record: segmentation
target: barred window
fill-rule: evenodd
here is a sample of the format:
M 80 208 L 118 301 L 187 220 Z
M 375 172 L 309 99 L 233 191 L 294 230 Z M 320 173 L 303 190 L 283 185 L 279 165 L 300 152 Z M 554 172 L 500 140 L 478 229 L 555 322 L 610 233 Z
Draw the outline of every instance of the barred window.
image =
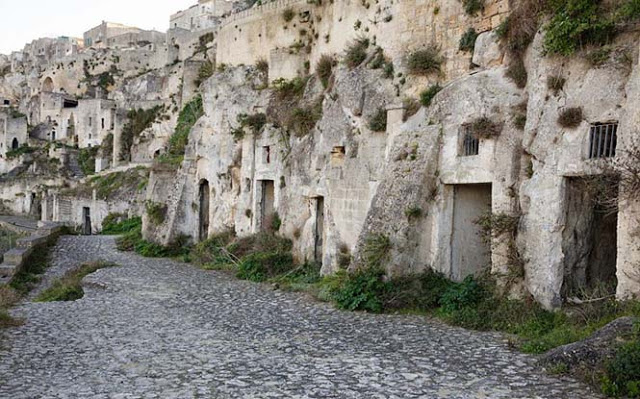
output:
M 600 124 L 593 124 L 590 129 L 589 158 L 591 159 L 615 157 L 617 142 L 617 134 L 618 122 L 613 123 Z
M 479 154 L 479 138 L 473 134 L 471 130 L 471 126 L 467 125 L 462 126 L 462 133 L 463 137 L 462 148 L 462 156 L 474 156 Z

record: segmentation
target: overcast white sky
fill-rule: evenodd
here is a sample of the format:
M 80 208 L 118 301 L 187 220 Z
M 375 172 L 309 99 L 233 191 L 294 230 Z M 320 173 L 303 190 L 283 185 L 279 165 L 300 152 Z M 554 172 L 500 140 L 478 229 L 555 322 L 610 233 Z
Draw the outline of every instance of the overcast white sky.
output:
M 27 42 L 42 37 L 72 36 L 81 38 L 83 32 L 99 24 L 103 20 L 137 26 L 146 29 L 156 29 L 164 32 L 169 28 L 169 16 L 176 11 L 184 9 L 198 2 L 195 0 L 0 0 L 0 53 L 7 54 L 13 51 L 22 49 Z

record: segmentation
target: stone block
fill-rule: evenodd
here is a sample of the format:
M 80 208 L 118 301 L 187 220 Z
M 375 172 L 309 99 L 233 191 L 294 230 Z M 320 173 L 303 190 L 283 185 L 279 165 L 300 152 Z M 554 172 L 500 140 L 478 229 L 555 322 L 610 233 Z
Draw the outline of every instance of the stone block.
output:
M 503 52 L 501 49 L 498 36 L 492 32 L 486 32 L 479 35 L 476 40 L 472 62 L 480 67 L 487 68 L 499 65 L 503 59 Z
M 15 248 L 8 251 L 4 254 L 4 263 L 10 265 L 21 266 L 30 254 L 31 254 L 32 250 L 31 248 Z

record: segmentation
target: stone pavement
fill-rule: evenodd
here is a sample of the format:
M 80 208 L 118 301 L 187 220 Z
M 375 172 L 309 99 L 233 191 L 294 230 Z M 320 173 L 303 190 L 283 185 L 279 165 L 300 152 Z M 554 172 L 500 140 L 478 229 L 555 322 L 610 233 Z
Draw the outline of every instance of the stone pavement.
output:
M 17 231 L 25 233 L 30 233 L 34 231 L 38 228 L 38 221 L 34 219 L 22 216 L 0 215 L 0 225 L 11 229 Z
M 0 398 L 409 398 L 598 398 L 584 386 L 570 379 L 544 375 L 535 365 L 535 358 L 511 351 L 499 334 L 466 331 L 418 316 L 376 315 L 342 312 L 298 294 L 273 291 L 268 286 L 239 281 L 223 273 L 203 271 L 171 260 L 146 259 L 116 250 L 111 237 L 64 237 L 55 248 L 51 273 L 59 274 L 81 262 L 101 259 L 118 263 L 121 267 L 101 270 L 86 278 L 86 297 L 76 302 L 40 304 L 26 303 L 15 310 L 15 314 L 26 318 L 26 325 L 0 333 Z

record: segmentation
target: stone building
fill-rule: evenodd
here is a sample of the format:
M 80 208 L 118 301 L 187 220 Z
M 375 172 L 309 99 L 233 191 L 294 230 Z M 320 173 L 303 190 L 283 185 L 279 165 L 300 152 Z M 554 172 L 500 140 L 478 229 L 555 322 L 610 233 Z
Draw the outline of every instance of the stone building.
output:
M 16 150 L 22 146 L 27 144 L 28 135 L 27 132 L 27 121 L 25 116 L 13 114 L 13 110 L 5 108 L 6 109 L 0 109 L 0 158 L 5 158 L 7 151 Z
M 220 18 L 228 14 L 233 10 L 234 0 L 198 0 L 198 4 L 192 6 L 188 9 L 177 12 L 170 17 L 170 29 L 182 29 L 190 31 L 198 31 L 215 28 L 220 21 Z
M 108 46 L 108 40 L 115 37 L 129 33 L 140 33 L 142 30 L 136 27 L 132 27 L 116 23 L 103 21 L 101 24 L 85 32 L 83 36 L 85 47 L 103 48 Z
M 78 54 L 83 48 L 83 39 L 62 36 L 57 38 L 43 38 L 33 41 L 25 46 L 22 52 L 22 62 L 26 62 L 32 65 L 37 65 L 43 67 L 67 57 L 72 57 Z

